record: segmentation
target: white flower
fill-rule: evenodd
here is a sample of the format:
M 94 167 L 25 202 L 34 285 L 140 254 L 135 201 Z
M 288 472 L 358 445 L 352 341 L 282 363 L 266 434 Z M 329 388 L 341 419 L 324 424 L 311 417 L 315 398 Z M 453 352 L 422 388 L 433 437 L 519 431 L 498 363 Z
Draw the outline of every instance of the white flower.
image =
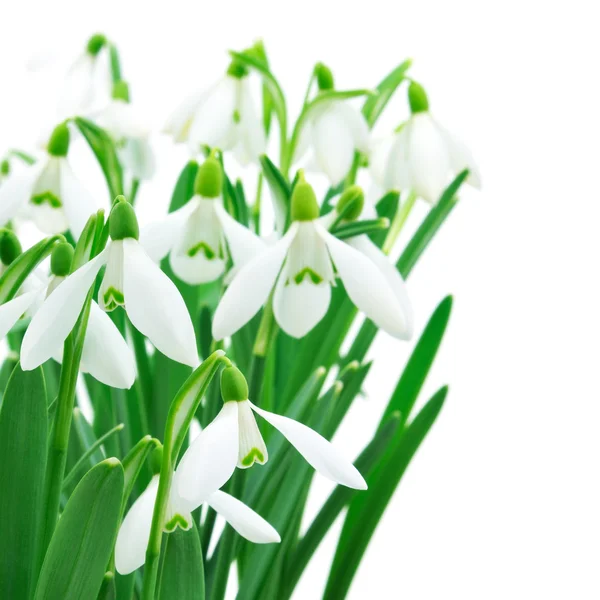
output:
M 159 475 L 155 475 L 146 489 L 133 505 L 125 517 L 118 533 L 115 549 L 115 562 L 118 573 L 127 575 L 143 565 L 152 525 L 153 512 L 159 484 Z M 221 491 L 215 491 L 204 501 L 219 514 L 242 536 L 253 543 L 262 544 L 280 542 L 280 536 L 270 524 L 241 501 Z M 183 530 L 189 530 L 193 524 L 191 512 L 202 503 L 190 503 L 180 497 L 177 491 L 180 475 L 179 470 L 174 473 L 163 531 L 169 533 L 179 527 Z
M 154 260 L 159 260 L 169 253 L 171 266 L 175 274 L 183 281 L 192 285 L 213 281 L 224 273 L 230 257 L 233 265 L 232 272 L 240 267 L 262 251 L 267 246 L 258 236 L 232 218 L 224 208 L 221 194 L 223 174 L 221 166 L 216 159 L 210 157 L 200 166 L 195 184 L 195 194 L 188 203 L 161 222 L 143 228 L 141 232 L 141 242 Z
M 198 504 L 208 498 L 230 478 L 236 467 L 249 468 L 256 462 L 263 465 L 268 459 L 267 449 L 257 425 L 253 412 L 257 413 L 283 434 L 313 468 L 331 481 L 356 489 L 366 489 L 366 483 L 358 471 L 346 457 L 322 436 L 308 427 L 290 418 L 275 414 L 255 406 L 248 398 L 247 384 L 241 372 L 236 367 L 228 367 L 223 371 L 221 385 L 224 404 L 219 414 L 192 443 L 179 463 L 178 494 L 187 501 Z
M 174 360 L 195 367 L 199 362 L 194 331 L 191 319 L 182 297 L 174 284 L 147 255 L 132 230 L 138 227 L 133 210 L 126 202 L 120 202 L 112 211 L 109 223 L 112 240 L 100 254 L 71 274 L 44 303 L 28 327 L 21 349 L 22 365 L 25 370 L 34 369 L 52 356 L 52 350 L 67 337 L 76 322 L 89 290 L 102 266 L 107 266 L 99 291 L 99 303 L 102 309 L 110 311 L 120 305 L 124 307 L 132 324 L 153 343 L 159 351 Z
M 335 285 L 334 266 L 351 301 L 381 328 L 396 337 L 403 339 L 410 337 L 412 327 L 405 303 L 398 301 L 396 284 L 389 282 L 390 272 L 382 272 L 377 264 L 364 254 L 329 233 L 318 218 L 318 208 L 312 188 L 302 180 L 296 184 L 292 200 L 292 225 L 284 237 L 244 266 L 235 277 L 219 303 L 213 319 L 213 337 L 218 340 L 233 334 L 252 318 L 266 302 L 274 287 L 273 308 L 276 321 L 288 335 L 298 338 L 308 333 L 327 313 L 331 296 L 331 286 Z
M 163 131 L 173 136 L 176 141 L 188 141 L 192 153 L 197 153 L 203 145 L 225 151 L 233 150 L 238 161 L 242 164 L 257 160 L 260 154 L 265 153 L 266 141 L 261 118 L 256 109 L 252 96 L 248 74 L 244 71 L 233 74 L 229 73 L 204 93 L 198 94 L 187 100 L 173 113 Z
M 371 173 L 377 184 L 386 191 L 394 189 L 400 191 L 409 190 L 430 203 L 436 203 L 445 189 L 458 174 L 465 169 L 470 170 L 468 182 L 478 189 L 481 184 L 478 168 L 469 149 L 439 124 L 429 112 L 427 99 L 421 86 L 413 82 L 409 88 L 409 98 L 413 115 L 393 136 L 380 141 L 375 147 L 371 156 Z
M 90 215 L 96 211 L 98 207 L 95 200 L 74 173 L 66 157 L 69 145 L 69 133 L 67 125 L 63 123 L 54 130 L 48 145 L 48 154 L 33 165 L 28 167 L 24 171 L 9 177 L 0 189 L 0 225 L 4 225 L 14 218 L 20 211 L 26 208 L 36 225 L 42 232 L 50 234 L 62 233 L 69 230 L 78 238 Z

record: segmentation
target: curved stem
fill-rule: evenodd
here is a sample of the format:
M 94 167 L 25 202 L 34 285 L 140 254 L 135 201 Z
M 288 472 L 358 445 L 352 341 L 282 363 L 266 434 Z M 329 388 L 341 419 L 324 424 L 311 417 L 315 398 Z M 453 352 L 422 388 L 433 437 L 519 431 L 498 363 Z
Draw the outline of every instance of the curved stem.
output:
M 415 193 L 411 192 L 405 202 L 400 206 L 395 215 L 386 238 L 383 245 L 382 250 L 385 254 L 389 254 L 393 247 L 415 204 L 417 197 Z

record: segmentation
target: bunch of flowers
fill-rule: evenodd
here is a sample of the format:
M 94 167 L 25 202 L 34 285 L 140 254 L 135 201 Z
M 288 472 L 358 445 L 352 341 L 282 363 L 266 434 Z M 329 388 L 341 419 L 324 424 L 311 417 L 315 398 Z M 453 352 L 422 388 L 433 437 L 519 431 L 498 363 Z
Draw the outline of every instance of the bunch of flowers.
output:
M 140 186 L 150 186 L 157 167 L 149 130 L 131 102 L 117 47 L 103 35 L 94 35 L 67 75 L 60 111 L 68 116 L 56 125 L 41 157 L 11 150 L 2 161 L 0 197 L 0 334 L 9 348 L 0 372 L 0 596 L 13 599 L 179 598 L 223 600 L 233 563 L 237 566 L 238 599 L 289 599 L 310 559 L 334 521 L 347 510 L 323 598 L 344 598 L 372 535 L 406 467 L 438 415 L 448 391 L 443 386 L 415 416 L 413 409 L 448 322 L 452 299 L 442 301 L 417 342 L 370 443 L 354 462 L 330 441 L 359 393 L 371 366 L 366 355 L 380 328 L 403 344 L 414 337 L 413 311 L 405 281 L 457 201 L 462 183 L 480 184 L 471 153 L 431 116 L 425 88 L 409 76 L 410 62 L 403 62 L 372 89 L 338 90 L 331 70 L 321 62 L 314 67 L 301 112 L 290 129 L 285 98 L 261 42 L 232 56 L 221 80 L 183 102 L 167 122 L 163 133 L 188 146 L 191 156 L 175 185 L 168 216 L 139 228 L 135 200 Z M 110 194 L 110 211 L 102 210 L 70 162 L 74 138 L 87 141 L 103 172 Z M 371 130 L 398 89 L 407 94 L 409 115 L 390 135 L 377 140 Z M 307 530 L 300 527 L 314 471 L 337 485 Z M 418 199 L 430 203 L 430 211 L 393 261 L 405 222 Z M 47 236 L 23 251 L 19 227 L 29 219 Z M 254 197 L 247 181 L 230 179 L 231 165 L 242 165 L 259 177 Z M 324 176 L 330 185 L 323 198 L 314 183 Z M 356 183 L 359 174 L 372 180 L 367 194 Z M 221 532 L 215 525 L 218 514 L 227 522 Z

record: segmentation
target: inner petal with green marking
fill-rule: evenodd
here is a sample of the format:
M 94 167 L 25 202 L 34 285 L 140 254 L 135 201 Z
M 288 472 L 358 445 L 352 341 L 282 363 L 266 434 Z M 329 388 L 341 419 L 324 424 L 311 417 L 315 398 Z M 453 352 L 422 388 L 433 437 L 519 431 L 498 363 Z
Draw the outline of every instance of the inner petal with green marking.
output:
M 211 247 L 207 242 L 202 241 L 189 248 L 187 252 L 188 256 L 193 257 L 197 255 L 200 252 L 204 253 L 205 258 L 209 260 L 216 258 L 218 253 L 221 259 L 223 254 L 222 250 L 216 250 Z
M 325 279 L 322 277 L 310 267 L 305 267 L 294 276 L 293 277 L 293 281 L 297 284 L 301 284 L 304 279 L 308 277 L 313 284 L 319 284 Z
M 57 209 L 62 208 L 62 203 L 58 196 L 51 191 L 47 190 L 36 194 L 31 197 L 31 203 L 37 206 L 40 206 L 46 203 L 52 208 Z
M 239 448 L 238 463 L 238 468 L 250 468 L 255 462 L 262 465 L 266 463 L 268 459 L 268 453 L 263 439 L 250 406 L 249 402 L 246 400 L 238 403 Z
M 191 524 L 186 517 L 178 513 L 174 513 L 170 518 L 165 524 L 163 529 L 167 533 L 172 533 L 178 527 L 185 531 L 189 530 L 191 528 Z
M 102 297 L 106 311 L 111 311 L 115 309 L 119 306 L 124 306 L 125 303 L 124 298 L 124 294 L 120 291 L 111 286 L 104 292 Z

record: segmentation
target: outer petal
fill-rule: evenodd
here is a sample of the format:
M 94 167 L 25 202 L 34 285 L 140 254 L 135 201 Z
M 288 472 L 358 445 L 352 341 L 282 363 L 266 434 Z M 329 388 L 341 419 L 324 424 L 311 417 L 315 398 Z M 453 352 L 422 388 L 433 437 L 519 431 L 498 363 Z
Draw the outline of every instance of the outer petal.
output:
M 396 139 L 394 135 L 390 135 L 379 139 L 373 139 L 370 144 L 371 148 L 369 164 L 369 169 L 375 183 L 382 188 L 386 187 L 385 176 L 387 166 L 390 153 Z
M 223 296 L 216 310 L 213 321 L 213 336 L 217 341 L 236 332 L 252 318 L 266 301 L 273 287 L 284 260 L 289 247 L 297 231 L 297 224 L 292 224 L 285 236 L 274 245 L 257 256 L 240 270 Z
M 277 531 L 264 519 L 241 501 L 226 493 L 221 491 L 217 491 L 208 498 L 206 502 L 210 506 L 219 514 L 242 536 L 251 542 L 259 544 L 272 543 L 279 543 L 281 539 Z
M 159 484 L 159 476 L 155 475 L 142 495 L 135 502 L 125 517 L 118 533 L 115 549 L 115 562 L 117 570 L 121 575 L 127 575 L 143 565 L 145 561 L 145 555 L 151 530 L 153 512 Z
M 409 138 L 411 126 L 409 122 L 392 139 L 383 174 L 383 187 L 386 191 L 393 190 L 402 191 L 411 189 L 412 183 L 409 160 Z
M 53 356 L 58 346 L 62 344 L 73 328 L 79 316 L 87 294 L 106 258 L 106 249 L 96 257 L 78 269 L 61 283 L 44 302 L 28 326 L 21 348 L 21 365 L 24 370 L 32 370 Z
M 361 112 L 347 102 L 342 101 L 335 104 L 335 109 L 345 122 L 353 137 L 354 141 L 354 148 L 366 153 L 369 149 L 369 130 L 367 122 Z
M 197 110 L 218 85 L 220 81 L 214 84 L 207 90 L 201 90 L 186 98 L 176 109 L 171 115 L 164 127 L 163 132 L 173 136 L 176 142 L 182 142 L 187 140 L 190 128 Z
M 73 64 L 68 72 L 63 85 L 64 89 L 59 108 L 61 114 L 68 116 L 72 116 L 76 113 L 88 109 L 93 102 L 94 98 L 94 73 L 95 59 L 86 52 L 81 55 Z
M 111 136 L 118 140 L 125 138 L 140 138 L 149 135 L 150 129 L 146 123 L 140 117 L 135 105 L 130 104 L 120 100 L 112 100 L 107 105 L 98 115 L 97 120 L 100 126 L 110 133 Z
M 197 508 L 228 481 L 235 470 L 238 458 L 239 431 L 238 426 L 238 409 L 237 402 L 226 402 L 217 416 L 198 436 L 186 451 L 177 468 L 177 493 L 189 506 L 190 510 Z
M 253 100 L 250 87 L 250 83 L 246 77 L 245 79 L 241 81 L 240 100 L 240 112 L 241 120 L 239 125 L 241 137 L 240 141 L 243 148 L 246 160 L 241 162 L 257 161 L 260 154 L 265 153 L 266 143 L 266 138 L 262 123 L 262 118 L 258 116 Z
M 156 171 L 156 158 L 152 146 L 147 138 L 137 138 L 127 140 L 124 146 L 119 151 L 119 155 L 125 167 L 129 169 L 133 177 L 142 180 L 148 180 L 152 178 Z
M 136 377 L 136 371 L 134 359 L 130 348 L 108 315 L 100 309 L 96 302 L 92 302 L 81 361 L 82 370 L 91 374 L 95 379 L 112 387 L 128 389 L 133 385 Z
M 467 167 L 470 171 L 468 181 L 471 185 L 479 189 L 481 188 L 481 179 L 479 169 L 469 148 L 459 139 L 436 122 L 438 128 L 445 139 L 449 156 L 451 168 L 455 176 Z
M 199 362 L 193 325 L 185 303 L 175 285 L 146 254 L 138 241 L 132 238 L 127 238 L 123 240 L 124 258 L 124 295 L 127 313 L 133 325 L 142 333 L 147 336 L 157 349 L 174 360 L 195 367 Z
M 46 164 L 46 160 L 41 160 L 34 165 L 15 175 L 10 176 L 4 181 L 0 187 L 0 226 L 3 226 L 16 216 L 20 209 L 27 205 L 33 189 L 38 178 Z
M 350 461 L 332 444 L 322 436 L 308 427 L 292 419 L 263 410 L 251 403 L 251 408 L 282 433 L 288 440 L 300 453 L 310 465 L 322 475 L 335 482 L 356 489 L 366 489 L 367 485 L 362 476 Z
M 331 235 L 321 227 L 320 232 L 326 243 L 334 263 L 348 295 L 357 307 L 361 310 L 380 327 L 395 337 L 405 338 L 408 328 L 408 324 L 403 309 L 386 277 L 372 261 L 360 252 Z
M 0 340 L 4 338 L 23 314 L 35 303 L 42 290 L 38 289 L 20 295 L 0 306 Z

